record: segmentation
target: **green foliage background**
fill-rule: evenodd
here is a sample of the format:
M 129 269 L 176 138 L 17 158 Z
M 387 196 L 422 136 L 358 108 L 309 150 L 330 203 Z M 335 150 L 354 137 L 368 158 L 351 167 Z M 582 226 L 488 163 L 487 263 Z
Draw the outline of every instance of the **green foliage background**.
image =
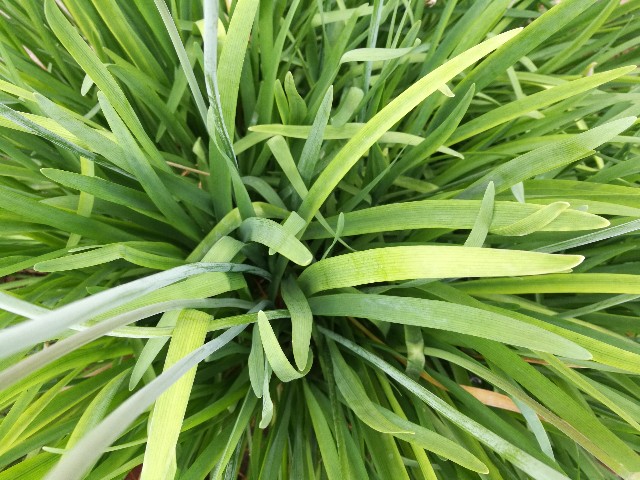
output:
M 218 4 L 208 0 L 0 0 L 0 403 L 0 480 L 27 479 L 278 479 L 640 479 L 640 375 L 639 318 L 640 141 L 639 0 L 457 0 L 425 1 L 241 0 Z

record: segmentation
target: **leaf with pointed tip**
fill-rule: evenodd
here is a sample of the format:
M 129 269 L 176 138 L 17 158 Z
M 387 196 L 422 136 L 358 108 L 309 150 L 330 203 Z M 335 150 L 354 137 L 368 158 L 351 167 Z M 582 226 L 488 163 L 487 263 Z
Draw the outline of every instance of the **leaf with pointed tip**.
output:
M 436 90 L 438 86 L 445 83 L 472 64 L 518 34 L 521 30 L 517 29 L 496 36 L 466 51 L 424 77 L 407 89 L 384 108 L 357 134 L 346 144 L 323 171 L 311 188 L 300 209 L 299 213 L 308 223 L 329 195 L 351 168 L 370 147 L 387 131 L 422 101 Z
M 175 268 L 122 285 L 72 303 L 42 315 L 36 318 L 18 324 L 0 331 L 0 358 L 5 358 L 24 349 L 51 338 L 57 334 L 74 325 L 144 295 L 192 276 L 208 272 L 261 271 L 252 267 L 227 263 L 196 263 Z
M 46 480 L 74 480 L 82 478 L 85 473 L 101 455 L 104 449 L 119 437 L 124 430 L 160 396 L 196 365 L 231 341 L 245 329 L 244 325 L 232 328 L 181 359 L 150 383 L 131 396 L 79 441 L 71 451 L 65 454 L 59 463 L 45 476 Z
M 493 340 L 534 350 L 552 353 L 578 359 L 592 359 L 591 353 L 584 348 L 558 334 L 549 332 L 537 326 L 518 321 L 511 317 L 462 305 L 433 300 L 427 300 L 418 298 L 368 294 L 336 294 L 309 298 L 312 313 L 317 316 L 346 317 L 357 317 L 405 325 L 410 325 L 454 332 Z M 468 318 L 473 318 L 475 322 L 469 322 Z
M 263 218 L 253 217 L 243 221 L 239 228 L 240 233 L 244 241 L 253 241 L 267 246 L 297 264 L 302 265 L 308 265 L 313 259 L 311 252 L 294 236 L 289 233 L 279 224 L 271 220 Z
M 394 367 L 350 341 L 321 327 L 324 334 L 347 348 L 398 382 L 414 395 L 464 430 L 472 435 L 491 449 L 504 456 L 512 463 L 533 477 L 539 479 L 568 480 L 566 476 L 536 459 L 519 448 L 460 412 L 416 382 L 412 380 Z
M 321 260 L 305 269 L 300 278 L 301 287 L 308 295 L 325 290 L 381 282 L 426 278 L 489 277 L 528 275 L 536 275 L 566 271 L 580 264 L 585 258 L 577 255 L 551 255 L 534 252 L 451 246 L 403 246 L 373 249 L 341 255 Z
M 294 368 L 286 357 L 277 339 L 269 321 L 264 312 L 260 311 L 258 314 L 258 323 L 263 349 L 267 353 L 266 358 L 270 365 L 275 375 L 283 382 L 289 382 L 301 378 L 307 374 L 311 367 L 313 362 L 313 354 L 309 355 L 305 368 L 300 371 Z

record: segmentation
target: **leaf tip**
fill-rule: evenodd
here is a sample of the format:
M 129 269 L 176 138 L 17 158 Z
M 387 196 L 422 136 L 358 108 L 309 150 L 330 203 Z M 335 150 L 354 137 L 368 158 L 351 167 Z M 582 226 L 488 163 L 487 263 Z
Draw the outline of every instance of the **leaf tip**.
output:
M 586 258 L 582 255 L 569 255 L 567 259 L 570 265 L 568 268 L 573 268 L 581 264 L 585 259 Z
M 36 272 L 48 272 L 48 270 L 46 268 L 46 262 L 38 262 L 40 263 L 36 263 L 33 267 L 33 270 Z
M 309 250 L 308 255 L 305 255 L 303 259 L 302 257 L 299 264 L 302 266 L 309 266 L 312 262 L 314 258 L 310 251 Z
M 608 227 L 612 224 L 611 223 L 607 218 L 596 215 L 593 216 L 597 218 L 597 226 L 593 229 L 599 229 Z

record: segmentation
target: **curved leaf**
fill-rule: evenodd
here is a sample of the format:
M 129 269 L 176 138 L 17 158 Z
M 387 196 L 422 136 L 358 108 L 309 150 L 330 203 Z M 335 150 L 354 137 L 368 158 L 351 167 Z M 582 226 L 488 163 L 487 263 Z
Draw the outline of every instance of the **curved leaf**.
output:
M 294 236 L 289 233 L 279 224 L 271 220 L 263 218 L 253 217 L 243 221 L 239 228 L 240 233 L 244 241 L 253 241 L 267 246 L 295 263 L 302 265 L 308 265 L 313 260 L 313 256 L 309 250 Z

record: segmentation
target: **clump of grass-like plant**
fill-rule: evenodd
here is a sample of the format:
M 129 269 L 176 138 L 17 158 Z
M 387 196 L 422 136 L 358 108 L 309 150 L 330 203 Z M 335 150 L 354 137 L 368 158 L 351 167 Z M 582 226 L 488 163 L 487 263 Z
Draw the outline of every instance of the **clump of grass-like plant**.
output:
M 0 413 L 0 480 L 29 479 L 366 479 L 637 479 L 640 475 L 640 364 L 639 329 L 640 131 L 636 120 L 640 107 L 638 0 L 469 0 L 356 2 L 299 0 L 0 0 Z

